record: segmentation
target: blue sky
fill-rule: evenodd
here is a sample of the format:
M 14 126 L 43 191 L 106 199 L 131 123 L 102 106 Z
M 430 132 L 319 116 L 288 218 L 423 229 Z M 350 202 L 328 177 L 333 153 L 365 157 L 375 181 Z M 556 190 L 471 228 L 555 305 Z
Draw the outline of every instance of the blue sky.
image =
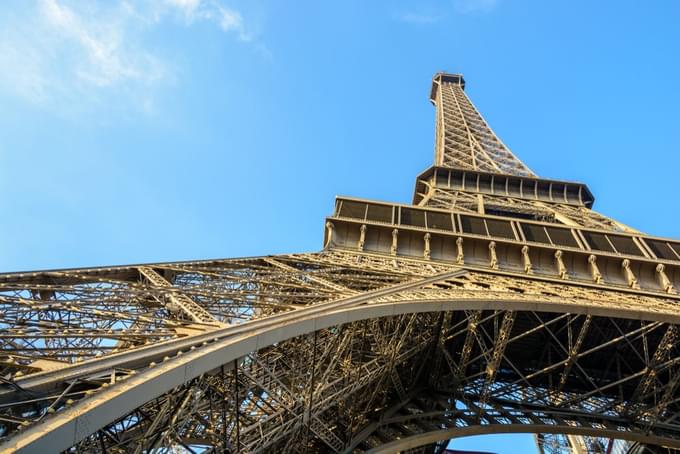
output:
M 680 3 L 673 1 L 514 1 L 504 0 L 289 2 L 211 0 L 81 1 L 51 0 L 4 0 L 0 15 L 0 269 L 4 271 L 254 255 L 317 250 L 321 247 L 324 216 L 331 213 L 335 194 L 404 202 L 410 201 L 415 176 L 432 163 L 434 110 L 427 100 L 431 76 L 438 70 L 465 73 L 468 94 L 506 144 L 540 176 L 586 182 L 596 196 L 595 208 L 645 232 L 680 238 L 677 192 L 680 140 Z M 505 440 L 498 452 L 512 452 Z

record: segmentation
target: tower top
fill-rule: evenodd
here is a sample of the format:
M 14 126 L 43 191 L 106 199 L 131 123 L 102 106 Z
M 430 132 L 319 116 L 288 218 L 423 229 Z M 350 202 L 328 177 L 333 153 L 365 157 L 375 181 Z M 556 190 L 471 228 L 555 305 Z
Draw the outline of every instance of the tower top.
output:
M 436 109 L 436 123 L 435 166 L 464 169 L 486 172 L 531 177 L 535 176 L 527 166 L 516 157 L 491 129 L 464 92 L 465 81 L 462 75 L 440 72 L 433 76 L 430 98 Z
M 460 85 L 464 90 L 465 86 L 465 81 L 462 74 L 455 74 L 443 72 L 439 72 L 434 75 L 431 88 L 430 99 L 434 104 L 435 101 L 438 87 L 442 82 L 446 82 L 455 84 Z

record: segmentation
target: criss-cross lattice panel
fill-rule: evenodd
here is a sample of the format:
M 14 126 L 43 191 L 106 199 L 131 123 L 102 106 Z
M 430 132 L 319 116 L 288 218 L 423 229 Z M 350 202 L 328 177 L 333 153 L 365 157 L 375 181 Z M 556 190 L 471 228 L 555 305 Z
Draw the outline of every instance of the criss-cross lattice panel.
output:
M 674 301 L 464 270 L 438 264 L 334 252 L 317 254 L 53 273 L 46 275 L 3 275 L 2 300 L 11 319 L 4 331 L 5 382 L 0 393 L 2 432 L 6 448 L 18 442 L 45 442 L 83 452 L 147 452 L 151 450 L 257 452 L 356 452 L 417 449 L 442 450 L 446 439 L 469 434 L 493 432 L 497 426 L 512 426 L 514 431 L 567 433 L 680 445 L 677 396 L 680 359 Z M 46 364 L 45 347 L 59 353 L 59 364 Z M 21 340 L 21 329 L 44 341 L 32 344 Z M 199 308 L 215 320 L 200 324 L 195 319 Z
M 437 108 L 435 165 L 525 176 L 533 176 L 531 170 L 514 155 L 495 134 L 466 95 L 459 77 L 450 82 L 446 77 L 435 78 L 435 82 L 438 86 L 436 97 L 434 101 Z

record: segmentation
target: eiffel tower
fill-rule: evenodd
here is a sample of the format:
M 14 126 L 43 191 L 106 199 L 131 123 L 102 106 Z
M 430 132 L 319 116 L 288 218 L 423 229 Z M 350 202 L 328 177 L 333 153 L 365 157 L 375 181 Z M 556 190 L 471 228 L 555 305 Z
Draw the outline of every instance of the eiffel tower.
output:
M 680 447 L 680 349 L 678 344 L 680 261 L 680 242 L 646 235 L 592 210 L 594 199 L 586 184 L 539 178 L 497 137 L 465 94 L 465 81 L 460 74 L 436 73 L 429 96 L 436 109 L 435 164 L 417 177 L 411 205 L 338 196 L 333 212 L 325 221 L 323 249 L 317 253 L 0 274 L 1 331 L 0 448 L 3 452 L 91 452 L 114 453 L 176 452 L 227 453 L 280 452 L 442 452 L 451 438 L 492 433 L 533 433 L 543 452 L 610 452 L 618 439 L 629 453 Z

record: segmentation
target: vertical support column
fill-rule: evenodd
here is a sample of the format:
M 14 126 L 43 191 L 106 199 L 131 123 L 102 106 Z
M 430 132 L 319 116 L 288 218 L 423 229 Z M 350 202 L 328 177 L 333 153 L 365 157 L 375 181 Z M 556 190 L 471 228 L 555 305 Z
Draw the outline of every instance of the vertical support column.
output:
M 496 243 L 493 241 L 491 241 L 488 246 L 489 250 L 489 263 L 491 268 L 494 269 L 498 269 L 498 261 L 496 251 Z
M 627 281 L 630 288 L 639 289 L 639 284 L 637 279 L 630 267 L 630 260 L 625 258 L 622 262 L 622 267 Z
M 532 267 L 532 265 L 529 254 L 529 247 L 525 245 L 526 246 L 523 246 L 521 250 L 523 261 L 524 268 L 524 272 L 527 274 L 533 274 Z
M 499 330 L 496 334 L 493 348 L 485 370 L 486 376 L 486 380 L 480 393 L 480 410 L 483 412 L 491 392 L 491 387 L 495 380 L 496 375 L 501 363 L 506 348 L 510 339 L 510 335 L 514 324 L 516 314 L 512 311 L 505 311 Z
M 591 254 L 588 258 L 588 261 L 592 278 L 594 282 L 598 284 L 602 283 L 602 276 L 596 262 L 597 258 L 596 256 Z
M 224 391 L 226 383 L 225 369 L 223 364 L 220 369 L 220 379 L 222 384 L 221 389 L 221 393 L 217 394 L 221 397 L 221 410 L 222 428 L 221 432 L 222 442 L 222 447 L 223 451 L 227 451 L 229 442 L 228 443 L 227 424 L 227 393 Z M 236 408 L 237 404 L 237 398 L 235 398 L 235 403 L 234 407 Z
M 464 255 L 463 242 L 463 238 L 459 236 L 456 240 L 457 253 L 456 262 L 459 266 L 464 264 Z
M 559 276 L 562 279 L 568 279 L 568 271 L 562 259 L 563 253 L 561 250 L 557 250 L 554 255 Z
M 240 452 L 240 433 L 239 418 L 240 404 L 238 384 L 238 361 L 234 359 L 234 385 L 235 403 L 236 401 L 235 410 L 235 436 L 236 448 L 235 452 L 238 453 Z
M 674 293 L 674 287 L 672 283 L 668 277 L 665 272 L 665 264 L 657 264 L 656 271 L 660 286 L 663 288 L 666 293 Z
M 327 238 L 326 243 L 323 248 L 329 248 L 332 244 L 333 239 L 334 235 L 334 225 L 332 222 L 328 221 L 325 226 L 326 226 L 327 232 Z
M 429 260 L 431 257 L 431 251 L 430 244 L 431 234 L 427 232 L 424 236 L 424 250 L 423 254 L 425 259 Z
M 467 326 L 465 338 L 463 346 L 461 350 L 460 358 L 458 364 L 457 378 L 461 382 L 465 379 L 466 369 L 472 353 L 474 342 L 477 337 L 477 328 L 481 319 L 482 312 L 478 310 L 479 311 L 464 311 L 467 319 Z
M 317 356 L 317 341 L 318 331 L 314 331 L 313 336 L 313 345 L 311 361 L 311 374 L 309 386 L 308 403 L 303 414 L 303 422 L 306 426 L 304 441 L 305 450 L 308 448 L 308 443 L 312 422 L 313 401 L 315 381 L 315 376 Z
M 360 235 L 357 246 L 359 250 L 359 251 L 363 251 L 364 249 L 365 240 L 367 228 L 365 224 L 360 226 Z
M 398 245 L 398 237 L 399 233 L 398 229 L 394 229 L 392 232 L 392 243 L 390 251 L 391 255 L 395 256 L 397 255 Z

